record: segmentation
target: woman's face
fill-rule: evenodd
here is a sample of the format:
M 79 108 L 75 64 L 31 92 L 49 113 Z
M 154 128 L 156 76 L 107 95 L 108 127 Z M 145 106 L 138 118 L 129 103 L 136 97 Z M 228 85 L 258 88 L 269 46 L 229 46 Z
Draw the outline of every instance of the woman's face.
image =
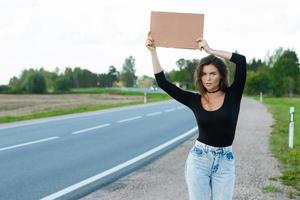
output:
M 205 65 L 203 68 L 203 74 L 201 78 L 203 85 L 208 91 L 214 91 L 218 89 L 219 87 L 220 80 L 221 78 L 220 74 L 218 70 L 214 65 L 210 64 L 209 65 Z

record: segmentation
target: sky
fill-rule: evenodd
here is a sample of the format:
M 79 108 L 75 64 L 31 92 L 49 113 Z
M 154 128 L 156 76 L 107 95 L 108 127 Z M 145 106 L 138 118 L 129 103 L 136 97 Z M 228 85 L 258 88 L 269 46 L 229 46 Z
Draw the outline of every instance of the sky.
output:
M 19 77 L 23 69 L 33 68 L 38 69 L 42 67 L 49 71 L 54 71 L 58 67 L 62 73 L 66 67 L 80 67 L 96 73 L 107 73 L 110 65 L 114 65 L 120 72 L 126 58 L 132 55 L 135 59 L 136 76 L 146 75 L 154 78 L 150 54 L 145 45 L 147 34 L 150 28 L 150 21 L 151 11 L 160 11 L 204 14 L 204 37 L 211 48 L 220 50 L 237 51 L 246 56 L 248 60 L 255 59 L 264 59 L 279 47 L 294 50 L 300 59 L 300 2 L 296 0 L 226 0 L 139 0 L 16 0 L 0 0 L 0 84 L 7 84 L 13 76 Z M 157 51 L 162 68 L 167 71 L 176 69 L 176 61 L 181 58 L 188 59 L 200 59 L 207 55 L 204 51 L 167 48 L 159 47 Z

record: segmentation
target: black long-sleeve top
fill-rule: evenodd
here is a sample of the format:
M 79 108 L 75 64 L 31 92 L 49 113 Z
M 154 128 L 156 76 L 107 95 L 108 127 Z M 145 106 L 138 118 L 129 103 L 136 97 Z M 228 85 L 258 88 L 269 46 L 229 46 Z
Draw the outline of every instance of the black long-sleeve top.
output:
M 201 94 L 188 91 L 182 89 L 178 87 L 170 82 L 165 78 L 164 71 L 154 74 L 159 87 L 169 94 L 172 97 L 179 102 L 185 105 L 191 109 L 196 117 L 199 133 L 197 140 L 206 144 L 217 147 L 223 147 L 232 145 L 234 139 L 237 122 L 240 108 L 240 104 L 245 83 L 246 77 L 246 60 L 245 56 L 236 53 L 232 53 L 232 58 L 231 56 L 230 61 L 236 64 L 236 68 L 235 72 L 234 81 L 225 93 L 224 101 L 222 106 L 218 109 L 213 111 L 208 111 L 204 109 L 201 103 Z

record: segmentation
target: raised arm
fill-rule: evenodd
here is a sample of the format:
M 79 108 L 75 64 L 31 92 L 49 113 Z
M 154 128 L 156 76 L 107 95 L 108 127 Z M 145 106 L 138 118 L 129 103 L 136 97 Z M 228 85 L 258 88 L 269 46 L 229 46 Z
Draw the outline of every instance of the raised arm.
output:
M 157 54 L 155 45 L 154 41 L 149 32 L 148 37 L 146 42 L 146 46 L 150 52 L 151 56 L 154 74 L 159 87 L 169 94 L 172 97 L 176 100 L 185 105 L 189 107 L 191 107 L 194 98 L 196 94 L 192 92 L 186 91 L 178 87 L 167 80 L 165 76 L 164 71 L 161 67 Z
M 162 71 L 163 69 L 161 67 L 157 54 L 155 44 L 153 38 L 151 36 L 151 31 L 150 33 L 149 31 L 148 36 L 146 43 L 146 46 L 150 52 L 152 60 L 152 62 L 154 74 L 156 74 Z
M 203 48 L 206 53 L 215 55 L 221 57 L 230 61 L 236 64 L 236 68 L 235 73 L 233 84 L 230 86 L 230 90 L 237 95 L 236 95 L 238 99 L 241 99 L 246 79 L 246 60 L 245 56 L 236 53 L 226 52 L 228 51 L 217 50 L 210 48 L 206 41 L 207 40 L 201 39 L 203 38 L 199 38 L 196 40 L 198 43 L 198 47 L 201 51 Z
M 210 48 L 206 41 L 207 40 L 201 39 L 203 38 L 199 38 L 196 40 L 198 43 L 198 47 L 201 51 L 203 48 L 205 52 L 209 54 L 212 54 L 218 56 L 227 60 L 230 60 L 232 56 L 232 53 L 230 52 L 219 50 L 214 49 Z

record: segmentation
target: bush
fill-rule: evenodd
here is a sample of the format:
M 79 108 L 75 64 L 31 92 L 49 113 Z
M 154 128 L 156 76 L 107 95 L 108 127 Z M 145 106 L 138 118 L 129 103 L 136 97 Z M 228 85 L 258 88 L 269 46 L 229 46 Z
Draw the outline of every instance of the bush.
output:
M 62 76 L 57 79 L 56 80 L 54 83 L 54 87 L 55 91 L 69 91 L 71 87 L 71 83 L 72 84 L 70 80 L 63 76 Z
M 7 93 L 11 90 L 10 89 L 8 85 L 0 85 L 0 93 Z
M 42 73 L 38 72 L 33 72 L 33 73 L 29 75 L 26 81 L 25 87 L 27 92 L 37 94 L 42 94 L 46 93 L 47 89 L 46 82 L 45 78 Z

